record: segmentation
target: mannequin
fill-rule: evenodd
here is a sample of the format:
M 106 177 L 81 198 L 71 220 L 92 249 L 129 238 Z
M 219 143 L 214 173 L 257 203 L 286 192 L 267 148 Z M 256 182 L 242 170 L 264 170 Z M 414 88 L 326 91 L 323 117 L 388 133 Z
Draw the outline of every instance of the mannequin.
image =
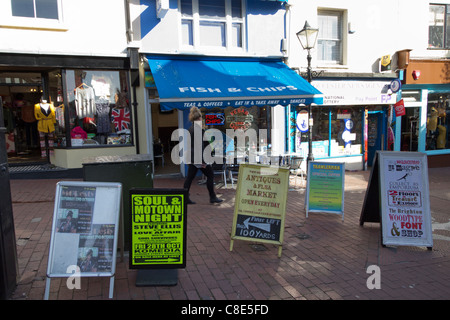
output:
M 34 112 L 35 117 L 38 121 L 38 129 L 40 138 L 41 154 L 41 158 L 47 158 L 49 161 L 49 156 L 53 155 L 54 137 L 55 126 L 56 121 L 55 110 L 53 104 L 42 98 L 39 104 L 35 104 Z

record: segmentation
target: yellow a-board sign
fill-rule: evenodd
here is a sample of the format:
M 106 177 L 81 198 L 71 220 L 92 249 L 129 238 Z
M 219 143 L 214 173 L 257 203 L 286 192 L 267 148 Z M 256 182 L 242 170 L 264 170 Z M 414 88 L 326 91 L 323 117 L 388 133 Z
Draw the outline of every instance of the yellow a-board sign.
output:
M 131 189 L 130 192 L 130 218 L 131 232 L 129 262 L 130 268 L 139 269 L 184 268 L 186 263 L 186 233 L 187 191 L 183 189 Z
M 279 244 L 278 256 L 281 256 L 282 245 L 284 232 L 284 226 L 289 180 L 289 169 L 280 167 L 273 166 L 250 164 L 241 164 L 239 168 L 238 183 L 236 193 L 234 214 L 230 247 L 231 252 L 233 248 L 233 242 L 235 239 L 267 243 Z

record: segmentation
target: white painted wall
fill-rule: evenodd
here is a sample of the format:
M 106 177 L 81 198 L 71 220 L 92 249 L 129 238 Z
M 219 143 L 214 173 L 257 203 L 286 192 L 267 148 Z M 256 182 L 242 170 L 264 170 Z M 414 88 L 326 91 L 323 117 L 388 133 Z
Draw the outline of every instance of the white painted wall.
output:
M 106 56 L 126 56 L 127 41 L 126 36 L 125 7 L 123 0 L 60 0 L 61 16 L 60 21 L 48 19 L 19 18 L 11 17 L 10 1 L 2 0 L 0 4 L 0 52 L 17 53 L 50 54 Z
M 302 29 L 306 19 L 312 27 L 317 27 L 317 13 L 318 9 L 344 10 L 344 19 L 345 63 L 341 66 L 332 67 L 318 64 L 315 50 L 311 51 L 313 68 L 341 72 L 375 72 L 377 59 L 389 54 L 393 56 L 396 51 L 407 49 L 412 49 L 410 58 L 450 58 L 450 50 L 428 50 L 428 7 L 431 1 L 425 0 L 366 0 L 362 1 L 346 0 L 315 0 L 311 1 L 295 0 L 289 0 L 291 21 L 289 38 L 290 42 L 289 63 L 290 67 L 301 67 L 304 71 L 306 67 L 306 51 L 301 46 L 295 34 Z M 348 33 L 348 22 L 355 33 Z M 450 3 L 448 0 L 443 0 L 438 3 Z

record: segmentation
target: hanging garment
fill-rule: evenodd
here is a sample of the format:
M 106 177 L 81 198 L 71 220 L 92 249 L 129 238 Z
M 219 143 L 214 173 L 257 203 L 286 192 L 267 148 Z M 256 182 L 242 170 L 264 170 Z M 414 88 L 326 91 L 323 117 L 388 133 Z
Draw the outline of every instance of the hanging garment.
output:
M 54 132 L 55 128 L 54 124 L 56 123 L 55 109 L 52 103 L 42 104 L 44 103 L 37 103 L 39 104 L 35 104 L 34 113 L 35 117 L 38 121 L 38 131 L 40 132 L 47 133 Z M 49 105 L 47 109 L 42 106 L 47 105 Z
M 110 119 L 110 114 L 109 116 L 110 110 L 110 102 L 107 100 L 101 100 L 96 102 L 97 116 L 97 133 L 109 133 L 111 132 Z
M 78 118 L 90 117 L 94 117 L 96 111 L 95 98 L 95 94 L 93 88 L 88 86 L 85 87 L 81 86 L 75 89 L 75 105 L 76 111 Z
M 112 120 L 115 126 L 116 131 L 119 131 L 129 129 L 131 119 L 130 116 L 130 112 L 128 108 L 122 109 L 124 108 L 118 109 L 120 108 L 113 108 L 111 112 L 111 114 Z
M 64 129 L 65 128 L 64 111 L 64 107 L 58 107 L 56 108 L 55 109 L 55 113 L 56 119 L 60 128 Z

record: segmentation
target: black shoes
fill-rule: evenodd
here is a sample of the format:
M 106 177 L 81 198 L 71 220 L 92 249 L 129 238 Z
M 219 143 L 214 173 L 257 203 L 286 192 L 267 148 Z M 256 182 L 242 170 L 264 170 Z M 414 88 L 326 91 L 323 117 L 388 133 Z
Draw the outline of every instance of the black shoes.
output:
M 210 199 L 210 203 L 219 203 L 223 202 L 223 200 L 216 197 Z

